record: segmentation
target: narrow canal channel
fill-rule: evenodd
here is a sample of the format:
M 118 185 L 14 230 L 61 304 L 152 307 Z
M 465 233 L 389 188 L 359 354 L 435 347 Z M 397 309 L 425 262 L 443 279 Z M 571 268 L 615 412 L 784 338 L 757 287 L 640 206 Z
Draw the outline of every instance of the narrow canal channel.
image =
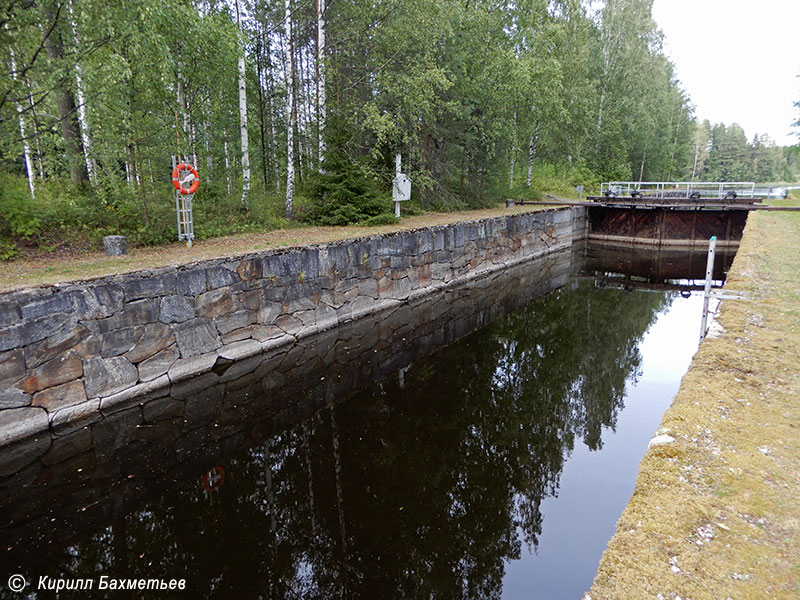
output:
M 75 431 L 74 436 L 91 435 L 91 449 L 58 464 L 32 464 L 0 480 L 6 570 L 25 575 L 32 598 L 50 597 L 35 589 L 39 578 L 92 578 L 109 577 L 183 579 L 195 598 L 578 598 L 591 584 L 600 556 L 633 489 L 637 466 L 697 347 L 702 296 L 635 287 L 629 278 L 575 276 L 585 263 L 593 272 L 609 270 L 595 258 L 563 252 L 398 310 L 378 322 L 353 323 L 279 355 L 249 373 L 218 372 L 165 398 Z M 3 588 L 0 598 L 20 597 Z

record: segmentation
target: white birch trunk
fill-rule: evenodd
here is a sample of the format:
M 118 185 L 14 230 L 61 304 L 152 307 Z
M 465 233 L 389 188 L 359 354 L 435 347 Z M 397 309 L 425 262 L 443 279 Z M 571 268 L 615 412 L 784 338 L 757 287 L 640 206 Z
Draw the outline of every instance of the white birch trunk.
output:
M 96 170 L 94 161 L 91 154 L 91 149 L 92 145 L 87 115 L 83 81 L 83 70 L 80 62 L 78 60 L 75 65 L 75 73 L 77 108 L 77 115 L 81 137 L 83 144 L 84 154 L 87 172 L 89 179 L 93 185 L 96 181 Z M 67 3 L 71 30 L 76 51 L 78 53 L 79 41 L 76 24 L 72 7 L 72 1 Z
M 320 173 L 325 173 L 324 164 L 326 152 L 325 130 L 326 124 L 326 83 L 325 62 L 326 42 L 325 17 L 326 7 L 325 0 L 318 0 L 317 11 L 317 58 L 316 62 L 317 70 L 317 108 L 318 130 L 318 169 Z
M 32 198 L 35 198 L 35 175 L 33 165 L 31 150 L 26 134 L 24 111 L 20 103 L 16 102 L 16 107 L 19 123 L 19 128 L 23 146 L 24 158 L 26 169 L 26 175 L 30 193 Z M 9 47 L 10 62 L 12 79 L 15 81 L 17 80 L 17 67 L 15 57 L 13 50 Z
M 212 179 L 211 177 L 213 168 L 213 157 L 211 147 L 211 127 L 210 123 L 206 121 L 203 126 L 204 132 L 205 133 L 204 137 L 206 157 L 206 173 L 203 177 L 207 183 L 210 183 Z
M 514 175 L 516 152 L 516 136 L 517 114 L 518 113 L 514 112 L 514 132 L 512 136 L 512 142 L 510 162 L 509 185 L 509 189 L 513 189 L 514 181 Z
M 227 139 L 224 143 L 225 165 L 226 171 L 227 193 L 229 198 L 231 194 L 231 188 L 232 184 L 231 179 L 231 169 L 229 149 Z
M 533 164 L 535 156 L 536 149 L 535 138 L 532 134 L 529 139 L 528 154 L 528 166 L 526 184 L 529 189 L 532 184 L 532 178 Z
M 245 54 L 244 39 L 242 34 L 238 0 L 236 3 L 237 19 L 241 48 L 241 52 L 238 59 L 239 87 L 239 104 L 242 158 L 241 156 L 243 182 L 241 202 L 242 206 L 245 210 L 249 210 L 250 174 L 249 147 L 247 125 L 246 73 L 245 66 Z
M 293 130 L 294 100 L 294 88 L 292 60 L 290 49 L 291 33 L 292 26 L 291 21 L 291 0 L 285 0 L 285 19 L 284 23 L 287 42 L 284 52 L 285 66 L 285 74 L 287 93 L 287 172 L 285 206 L 285 217 L 290 220 L 292 216 L 292 207 L 294 188 L 295 166 Z
M 271 38 L 267 37 L 266 42 L 267 67 L 266 69 L 267 99 L 267 106 L 269 114 L 269 119 L 271 142 L 275 157 L 278 153 L 277 139 L 274 120 L 274 116 L 272 98 L 274 86 L 272 82 L 271 42 Z M 277 160 L 272 161 L 274 170 L 276 190 L 279 194 L 280 188 L 279 164 Z
M 199 166 L 198 162 L 196 142 L 197 138 L 196 126 L 193 120 L 190 125 L 191 141 L 192 159 L 192 163 L 195 168 Z

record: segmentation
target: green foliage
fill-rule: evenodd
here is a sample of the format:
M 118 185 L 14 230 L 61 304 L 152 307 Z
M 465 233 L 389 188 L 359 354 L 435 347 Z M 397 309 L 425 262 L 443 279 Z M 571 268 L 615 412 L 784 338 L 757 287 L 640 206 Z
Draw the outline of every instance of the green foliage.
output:
M 364 171 L 357 162 L 350 160 L 340 149 L 334 149 L 329 154 L 329 158 L 326 162 L 326 173 L 312 175 L 306 185 L 306 193 L 314 200 L 302 217 L 304 221 L 312 224 L 341 226 L 358 223 L 391 211 L 391 202 L 386 191 L 386 186 L 365 175 Z
M 36 208 L 30 201 L 29 193 L 24 179 L 0 173 L 0 236 L 8 238 L 30 238 L 39 232 L 41 225 L 41 218 Z
M 358 224 L 365 226 L 371 226 L 392 225 L 396 224 L 400 222 L 400 220 L 392 214 L 387 213 L 383 213 L 378 215 L 370 217 Z
M 400 0 L 372 4 L 357 0 L 342 0 L 326 7 L 328 51 L 318 60 L 314 9 L 292 0 L 292 45 L 283 38 L 283 3 L 241 0 L 241 36 L 231 2 L 73 0 L 68 3 L 11 3 L 0 31 L 0 172 L 14 175 L 3 187 L 0 239 L 28 244 L 93 243 L 109 232 L 127 235 L 133 245 L 159 244 L 175 238 L 174 202 L 168 180 L 172 155 L 196 155 L 202 188 L 194 200 L 197 238 L 262 230 L 287 225 L 282 219 L 287 169 L 287 128 L 293 129 L 298 191 L 294 201 L 295 219 L 316 224 L 388 222 L 392 207 L 389 193 L 396 152 L 403 154 L 403 170 L 413 181 L 413 196 L 403 210 L 454 210 L 490 206 L 509 196 L 536 198 L 547 192 L 572 195 L 577 184 L 592 188 L 602 179 L 672 180 L 677 178 L 778 180 L 797 178 L 800 160 L 761 135 L 749 143 L 737 127 L 694 122 L 689 99 L 664 54 L 648 1 L 617 0 L 593 15 L 582 0 L 521 0 L 512 3 Z M 249 212 L 240 210 L 242 181 L 237 62 L 244 51 L 252 186 Z M 77 132 L 76 111 L 64 116 L 59 98 L 65 93 L 84 108 L 88 149 Z M 64 184 L 87 154 L 97 177 L 83 188 Z M 294 60 L 296 110 L 287 116 L 286 56 Z M 324 71 L 327 84 L 326 125 L 322 127 L 316 76 Z M 27 157 L 35 170 L 37 197 L 29 200 L 24 182 Z M 317 175 L 319 135 L 327 140 L 326 175 Z M 42 48 L 46 30 L 58 47 Z M 525 179 L 529 165 L 534 173 L 530 187 Z M 74 124 L 71 141 L 64 124 Z

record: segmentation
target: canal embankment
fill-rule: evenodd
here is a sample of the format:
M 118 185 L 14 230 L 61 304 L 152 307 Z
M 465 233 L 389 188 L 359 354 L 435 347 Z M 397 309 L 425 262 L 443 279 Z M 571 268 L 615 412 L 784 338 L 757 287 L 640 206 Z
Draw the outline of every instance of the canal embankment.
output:
M 34 437 L 35 454 L 44 454 L 59 437 L 70 432 L 76 422 L 116 411 L 146 394 L 330 329 L 511 266 L 568 248 L 587 234 L 584 207 L 527 212 L 337 242 L 246 254 L 233 257 L 98 278 L 87 281 L 41 286 L 2 294 L 0 304 L 0 447 Z
M 602 558 L 593 586 L 584 598 L 735 599 L 796 598 L 800 592 L 800 513 L 797 500 L 800 493 L 800 290 L 800 213 L 759 212 L 751 214 L 725 287 L 748 295 L 744 300 L 724 300 L 716 320 L 715 334 L 704 339 L 640 467 L 634 493 Z

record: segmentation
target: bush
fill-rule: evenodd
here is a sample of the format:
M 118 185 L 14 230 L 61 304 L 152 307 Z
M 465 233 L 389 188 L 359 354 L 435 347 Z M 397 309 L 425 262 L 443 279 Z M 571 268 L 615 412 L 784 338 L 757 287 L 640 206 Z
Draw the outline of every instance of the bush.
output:
M 396 224 L 400 222 L 400 220 L 392 214 L 387 213 L 383 213 L 369 218 L 358 224 L 365 226 L 371 226 L 392 225 Z
M 29 192 L 26 181 L 22 178 L 12 176 L 5 174 L 0 174 L 0 236 L 8 242 L 11 238 L 20 238 L 29 239 L 39 233 L 41 226 L 41 217 L 38 210 L 38 204 L 30 198 Z
M 342 152 L 334 151 L 329 152 L 326 162 L 327 173 L 311 175 L 302 192 L 310 197 L 311 201 L 301 215 L 302 220 L 311 224 L 340 226 L 358 223 L 383 214 L 391 214 L 392 204 L 384 185 L 367 175 L 357 163 L 345 157 Z

